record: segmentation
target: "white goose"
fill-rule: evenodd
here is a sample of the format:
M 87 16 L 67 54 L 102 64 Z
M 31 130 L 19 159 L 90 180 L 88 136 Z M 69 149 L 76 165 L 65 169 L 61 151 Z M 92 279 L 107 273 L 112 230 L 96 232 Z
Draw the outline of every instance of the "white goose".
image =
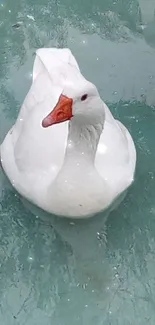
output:
M 101 99 L 95 86 L 83 77 L 75 59 L 69 49 L 48 49 L 38 49 L 33 70 L 33 82 L 19 113 L 17 120 L 6 136 L 0 148 L 1 162 L 3 168 L 10 181 L 17 191 L 24 197 L 47 212 L 63 216 L 75 218 L 83 218 L 91 216 L 109 207 L 114 200 L 130 186 L 134 178 L 136 159 L 136 153 L 133 141 L 128 131 L 120 122 L 115 120 L 105 103 Z

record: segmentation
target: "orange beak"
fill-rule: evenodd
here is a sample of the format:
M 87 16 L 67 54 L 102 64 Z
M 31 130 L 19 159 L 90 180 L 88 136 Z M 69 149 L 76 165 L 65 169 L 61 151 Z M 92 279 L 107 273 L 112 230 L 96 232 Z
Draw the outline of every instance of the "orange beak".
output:
M 71 119 L 72 117 L 72 105 L 73 101 L 72 99 L 67 97 L 63 95 L 60 95 L 59 99 L 57 104 L 52 111 L 52 112 L 48 113 L 50 114 L 44 118 L 42 122 L 42 126 L 45 128 L 55 124 L 63 122 Z

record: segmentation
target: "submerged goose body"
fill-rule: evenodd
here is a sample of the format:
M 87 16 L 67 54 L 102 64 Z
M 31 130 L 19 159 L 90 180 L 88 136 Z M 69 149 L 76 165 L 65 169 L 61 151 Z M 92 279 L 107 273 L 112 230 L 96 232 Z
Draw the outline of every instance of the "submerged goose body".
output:
M 133 141 L 127 129 L 118 121 L 114 119 L 109 109 L 101 99 L 95 86 L 84 78 L 72 53 L 67 49 L 38 49 L 33 70 L 33 82 L 21 108 L 15 123 L 6 136 L 0 148 L 0 153 L 2 166 L 11 183 L 21 195 L 45 211 L 62 216 L 83 218 L 91 216 L 109 207 L 115 199 L 133 183 L 136 161 L 136 153 Z

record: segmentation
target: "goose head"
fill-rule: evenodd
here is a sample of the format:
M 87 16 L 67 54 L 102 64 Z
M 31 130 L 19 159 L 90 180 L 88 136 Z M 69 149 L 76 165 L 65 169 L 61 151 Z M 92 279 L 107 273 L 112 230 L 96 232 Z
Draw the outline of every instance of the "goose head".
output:
M 88 81 L 83 77 L 79 71 L 73 69 L 72 73 L 71 78 L 68 78 L 64 81 L 63 90 L 59 97 L 58 101 L 55 107 L 51 111 L 42 121 L 42 127 L 46 128 L 55 124 L 64 122 L 69 121 L 73 119 L 82 124 L 90 124 L 90 125 L 102 122 L 104 123 L 105 114 L 104 109 L 104 104 L 100 97 L 97 89 L 95 85 Z

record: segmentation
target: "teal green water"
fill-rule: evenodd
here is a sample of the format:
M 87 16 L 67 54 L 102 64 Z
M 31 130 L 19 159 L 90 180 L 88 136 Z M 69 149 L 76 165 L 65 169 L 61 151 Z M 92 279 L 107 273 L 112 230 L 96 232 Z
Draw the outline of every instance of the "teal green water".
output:
M 2 141 L 6 133 L 15 120 L 20 106 L 29 88 L 31 81 L 31 74 L 35 50 L 39 47 L 54 46 L 71 48 L 85 76 L 96 84 L 102 97 L 110 107 L 115 117 L 119 118 L 129 129 L 135 141 L 138 156 L 136 176 L 136 180 L 122 204 L 107 219 L 101 215 L 89 221 L 74 224 L 56 219 L 43 221 L 38 215 L 34 216 L 8 183 L 4 175 L 0 171 L 0 324 L 11 325 L 134 325 L 155 325 L 155 166 L 155 14 L 155 0 L 85 0 L 84 5 L 82 0 L 0 0 L 0 141 Z

